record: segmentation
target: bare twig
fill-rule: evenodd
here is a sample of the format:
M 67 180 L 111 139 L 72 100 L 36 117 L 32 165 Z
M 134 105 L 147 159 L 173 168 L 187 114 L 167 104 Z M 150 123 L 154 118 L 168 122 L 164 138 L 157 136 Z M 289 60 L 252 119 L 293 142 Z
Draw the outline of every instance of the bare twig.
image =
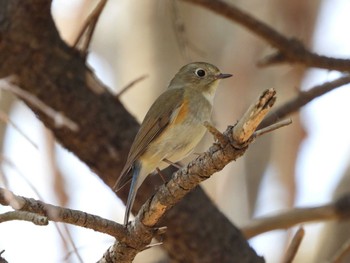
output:
M 208 122 L 204 122 L 204 125 L 207 129 L 214 137 L 214 139 L 216 139 L 221 146 L 226 145 L 228 142 L 228 140 L 226 136 L 224 135 Z
M 121 89 L 119 93 L 117 95 L 118 99 L 119 98 L 127 91 L 141 81 L 148 77 L 148 75 L 143 75 L 139 77 L 134 80 Z
M 25 221 L 32 222 L 33 224 L 42 226 L 44 225 L 48 225 L 48 221 L 47 217 L 39 215 L 38 215 L 34 213 L 23 211 L 12 211 L 1 214 L 0 215 L 0 223 L 8 221 L 16 220 L 20 220 Z
M 37 144 L 32 141 L 17 125 L 13 122 L 5 112 L 1 111 L 0 112 L 0 119 L 4 122 L 10 125 L 21 135 L 35 148 L 38 149 L 38 148 Z
M 108 0 L 101 0 L 86 20 L 76 39 L 73 44 L 73 47 L 77 48 L 78 44 L 81 44 L 81 49 L 80 49 L 83 55 L 86 56 L 96 25 L 101 14 Z
M 81 255 L 80 254 L 79 250 L 76 245 L 67 224 L 63 224 L 63 227 L 65 231 L 66 236 L 73 249 L 72 253 L 75 255 L 80 263 L 84 263 L 84 261 Z M 66 241 L 65 243 L 67 243 Z M 58 226 L 57 227 L 58 229 Z
M 32 184 L 30 180 L 23 174 L 21 172 L 11 160 L 5 156 L 4 156 L 0 154 L 0 162 L 6 163 L 8 165 L 13 169 L 14 169 L 19 176 L 23 179 L 39 198 L 39 199 L 43 200 L 43 199 L 40 194 L 36 187 Z M 68 244 L 61 230 L 57 224 L 54 224 L 55 227 L 59 235 L 63 242 L 63 243 Z M 68 239 L 73 248 L 76 248 L 76 246 L 70 235 L 68 233 Z M 83 260 L 78 252 L 79 251 L 74 251 L 77 253 L 75 254 L 80 262 Z
M 269 133 L 273 131 L 283 127 L 286 126 L 290 125 L 292 122 L 292 120 L 290 119 L 286 119 L 281 121 L 266 127 L 256 131 L 255 133 L 254 131 L 254 136 L 257 137 L 261 136 L 267 133 Z
M 278 50 L 279 52 L 259 65 L 267 65 L 273 63 L 280 63 L 284 62 L 299 63 L 309 67 L 314 67 L 344 71 L 350 71 L 350 59 L 338 59 L 324 56 L 313 53 L 306 49 L 300 41 L 294 38 L 288 38 L 275 30 L 263 22 L 256 19 L 233 5 L 221 0 L 181 0 L 183 1 L 195 4 L 203 7 L 231 20 L 240 24 L 255 34 L 263 39 Z
M 179 11 L 178 5 L 178 1 L 176 0 L 172 0 L 170 4 L 171 19 L 175 36 L 175 38 L 179 47 L 180 52 L 184 60 L 187 62 L 192 61 L 191 56 L 189 51 L 193 51 L 196 54 L 200 55 L 201 57 L 205 57 L 206 55 L 204 51 L 199 48 L 193 43 L 190 40 L 187 33 L 185 24 L 183 20 Z
M 95 215 L 90 214 L 76 210 L 64 208 L 45 203 L 41 201 L 15 195 L 14 193 L 6 189 L 0 188 L 0 204 L 4 206 L 10 206 L 14 209 L 18 211 L 24 211 L 34 213 L 38 215 L 46 216 L 50 221 L 59 222 L 70 224 L 94 230 L 99 232 L 104 233 L 123 240 L 127 237 L 127 233 L 125 229 L 122 225 L 118 224 L 113 221 L 108 220 Z
M 127 226 L 128 235 L 128 239 L 123 241 L 119 240 L 111 247 L 105 253 L 103 257 L 99 262 L 131 262 L 138 252 L 142 251 L 150 242 L 154 236 L 157 229 L 153 229 L 164 213 L 172 207 L 201 182 L 207 179 L 216 172 L 224 168 L 227 164 L 243 155 L 251 141 L 250 139 L 259 123 L 269 111 L 274 104 L 276 91 L 270 89 L 263 92 L 263 93 L 242 118 L 234 127 L 230 126 L 223 134 L 226 138 L 224 145 L 220 145 L 215 143 L 204 153 L 200 155 L 186 166 L 175 173 L 170 181 L 160 187 L 158 191 L 141 208 L 134 221 Z
M 297 231 L 293 237 L 292 241 L 287 250 L 282 261 L 282 263 L 292 263 L 294 259 L 302 241 L 304 237 L 305 233 L 305 231 L 303 227 L 300 227 Z
M 340 263 L 345 262 L 344 260 L 346 256 L 350 253 L 350 239 L 342 245 L 340 249 L 336 252 L 334 256 L 330 261 L 330 263 Z
M 22 89 L 14 84 L 15 78 L 10 77 L 5 79 L 0 79 L 0 89 L 9 91 L 11 92 L 32 105 L 33 107 L 37 108 L 43 112 L 48 116 L 54 120 L 55 125 L 57 128 L 66 127 L 73 131 L 78 132 L 79 128 L 77 124 L 68 118 L 62 113 L 56 111 L 47 105 L 42 101 L 25 90 Z
M 340 219 L 350 219 L 350 193 L 329 204 L 321 206 L 316 207 L 300 208 L 295 208 L 289 211 L 273 216 L 254 219 L 246 226 L 241 228 L 241 230 L 247 239 L 251 238 L 260 234 L 270 231 L 278 229 L 287 229 L 296 225 L 303 223 L 322 221 Z
M 5 260 L 2 256 L 2 255 L 5 251 L 6 250 L 2 250 L 1 252 L 0 250 L 0 263 L 7 263 L 9 262 Z
M 293 99 L 289 101 L 278 107 L 267 116 L 258 127 L 260 129 L 269 126 L 274 123 L 297 111 L 308 103 L 314 99 L 327 93 L 328 92 L 333 90 L 346 84 L 350 83 L 350 75 L 346 75 L 335 80 L 318 85 L 306 91 L 302 91 Z

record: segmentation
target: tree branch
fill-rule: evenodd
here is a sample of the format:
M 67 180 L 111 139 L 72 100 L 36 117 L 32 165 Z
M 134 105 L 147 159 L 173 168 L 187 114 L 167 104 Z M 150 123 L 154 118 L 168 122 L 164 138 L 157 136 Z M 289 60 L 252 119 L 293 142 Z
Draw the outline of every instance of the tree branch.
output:
M 243 26 L 254 34 L 258 36 L 275 48 L 279 50 L 277 53 L 269 57 L 258 65 L 265 66 L 270 64 L 283 63 L 299 63 L 309 67 L 313 67 L 343 71 L 350 71 L 350 59 L 339 59 L 316 54 L 307 50 L 301 42 L 294 38 L 288 38 L 281 34 L 265 23 L 256 19 L 233 5 L 220 0 L 182 0 L 182 1 L 201 6 Z
M 60 207 L 45 203 L 41 201 L 15 195 L 15 194 L 8 190 L 0 188 L 0 204 L 4 206 L 10 206 L 17 211 L 30 213 L 46 217 L 49 221 L 60 222 L 70 224 L 82 227 L 91 229 L 99 232 L 107 234 L 122 240 L 126 238 L 126 231 L 122 225 L 118 224 L 113 221 L 102 218 L 101 217 L 76 210 L 65 208 Z
M 23 211 L 11 211 L 1 214 L 0 215 L 0 223 L 1 223 L 14 220 L 20 220 L 27 221 L 31 222 L 36 225 L 48 225 L 48 221 L 46 217 L 38 215 L 34 213 Z
M 84 162 L 110 187 L 114 184 L 123 166 L 131 144 L 139 126 L 135 119 L 130 115 L 117 98 L 110 94 L 85 64 L 85 60 L 78 51 L 68 46 L 61 40 L 50 13 L 51 1 L 41 0 L 32 1 L 10 0 L 0 0 L 0 62 L 0 78 L 15 76 L 19 81 L 18 85 L 58 112 L 62 112 L 79 126 L 79 132 L 75 133 L 65 128 L 58 129 L 47 115 L 30 104 L 27 104 L 53 133 L 60 143 Z M 203 261 L 203 253 L 207 254 L 206 259 L 210 261 L 232 262 L 232 257 L 242 262 L 260 262 L 261 260 L 250 247 L 239 231 L 218 209 L 201 188 L 199 186 L 164 216 L 162 223 L 168 227 L 167 233 L 163 238 L 163 248 L 174 258 L 178 259 L 185 256 L 188 261 L 196 262 Z M 147 178 L 138 192 L 138 197 L 135 201 L 134 209 L 139 209 L 146 199 L 153 194 L 154 185 L 160 185 L 157 177 Z M 125 187 L 118 194 L 125 202 L 129 190 Z M 203 217 L 207 218 L 205 226 L 201 223 Z M 199 231 L 205 238 L 198 236 Z M 191 247 L 187 246 L 187 242 L 191 242 Z M 191 224 L 187 224 L 190 217 Z
M 350 217 L 350 194 L 348 194 L 329 204 L 317 207 L 301 208 L 296 208 L 286 212 L 279 214 L 275 216 L 261 218 L 252 220 L 247 226 L 241 228 L 242 231 L 247 239 L 251 238 L 260 234 L 270 231 L 278 229 L 287 229 L 296 225 L 303 223 L 312 222 L 341 219 L 344 220 L 348 220 Z
M 292 263 L 300 246 L 301 242 L 303 239 L 305 235 L 305 231 L 301 226 L 294 235 L 290 245 L 289 246 L 284 257 L 282 261 L 282 263 Z
M 263 92 L 256 102 L 247 111 L 235 126 L 229 126 L 224 133 L 226 140 L 222 140 L 220 144 L 215 143 L 204 153 L 200 155 L 186 166 L 175 173 L 170 181 L 160 187 L 158 191 L 144 204 L 133 222 L 127 226 L 128 232 L 128 239 L 123 242 L 119 240 L 106 252 L 100 262 L 132 262 L 135 256 L 149 244 L 157 232 L 155 228 L 161 217 L 187 194 L 194 189 L 197 185 L 225 167 L 227 164 L 243 155 L 252 141 L 253 134 L 257 127 L 272 107 L 276 99 L 275 95 L 276 93 L 272 88 Z
M 350 83 L 350 75 L 345 75 L 335 80 L 318 85 L 306 91 L 300 91 L 298 95 L 294 98 L 280 106 L 270 113 L 262 122 L 259 127 L 260 129 L 271 125 L 297 111 L 308 103 L 314 99 L 342 86 Z
M 77 51 L 69 47 L 61 40 L 50 15 L 51 1 L 42 0 L 30 1 L 10 0 L 0 0 L 0 62 L 0 79 L 14 75 L 18 78 L 21 89 L 26 90 L 57 112 L 61 112 L 80 127 L 78 134 L 66 128 L 57 128 L 52 119 L 32 105 L 28 104 L 47 127 L 53 131 L 55 136 L 62 145 L 74 153 L 94 171 L 109 186 L 113 185 L 124 163 L 132 141 L 139 127 L 134 118 L 128 113 L 119 100 L 109 93 L 85 64 L 84 57 Z M 189 261 L 196 262 L 203 260 L 203 254 L 210 255 L 207 260 L 222 262 L 232 262 L 232 258 L 241 262 L 260 262 L 261 260 L 246 242 L 239 231 L 215 206 L 201 188 L 197 187 L 163 217 L 161 224 L 168 227 L 163 246 L 171 256 L 179 260 L 185 255 Z M 149 197 L 157 179 L 153 178 L 148 178 L 143 185 L 135 204 L 136 210 Z M 120 196 L 125 200 L 127 196 L 127 190 L 120 192 Z M 206 225 L 202 224 L 201 218 L 206 218 Z M 191 248 L 186 244 L 191 243 Z
M 87 55 L 89 46 L 97 23 L 103 10 L 104 10 L 106 3 L 107 5 L 107 0 L 100 0 L 100 1 L 92 12 L 86 20 L 83 26 L 73 44 L 74 49 L 75 48 L 79 48 L 78 47 L 80 43 L 81 48 L 80 49 L 83 56 L 86 57 Z

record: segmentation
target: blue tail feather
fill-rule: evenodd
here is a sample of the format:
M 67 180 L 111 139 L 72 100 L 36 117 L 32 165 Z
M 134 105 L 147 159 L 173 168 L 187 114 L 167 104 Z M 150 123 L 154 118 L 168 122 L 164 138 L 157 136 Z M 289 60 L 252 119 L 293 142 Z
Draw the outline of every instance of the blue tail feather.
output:
M 133 164 L 132 173 L 133 173 L 127 202 L 126 205 L 126 209 L 124 219 L 124 225 L 126 226 L 128 223 L 130 214 L 136 195 L 138 186 L 137 183 L 139 179 L 141 168 L 141 163 L 139 162 L 135 162 L 134 166 Z

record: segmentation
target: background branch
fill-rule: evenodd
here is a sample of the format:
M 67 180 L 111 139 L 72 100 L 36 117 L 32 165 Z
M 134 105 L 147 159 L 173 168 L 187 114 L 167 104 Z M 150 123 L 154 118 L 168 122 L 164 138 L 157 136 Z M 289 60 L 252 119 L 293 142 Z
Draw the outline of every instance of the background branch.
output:
M 305 231 L 301 226 L 294 235 L 290 244 L 282 261 L 282 263 L 292 263 L 294 259 L 302 241 L 305 235 Z
M 307 50 L 300 41 L 294 38 L 290 38 L 286 37 L 274 29 L 263 22 L 256 19 L 248 14 L 237 8 L 233 5 L 221 0 L 182 0 L 182 1 L 201 6 L 222 16 L 243 26 L 254 34 L 258 36 L 275 48 L 278 49 L 278 53 L 271 56 L 259 64 L 262 65 L 266 65 L 280 63 L 299 63 L 305 66 L 342 71 L 350 71 L 350 60 L 346 59 L 334 58 L 316 54 Z
M 301 208 L 296 208 L 286 212 L 280 213 L 278 215 L 256 219 L 254 219 L 246 226 L 241 228 L 242 232 L 243 232 L 245 237 L 249 239 L 259 234 L 278 229 L 287 229 L 299 224 L 304 223 L 321 221 L 334 220 L 346 220 L 350 218 L 350 195 L 348 194 L 329 204 L 317 207 Z
M 286 102 L 282 105 L 278 107 L 267 116 L 262 122 L 258 128 L 261 128 L 272 125 L 274 123 L 296 112 L 301 108 L 316 98 L 325 94 L 333 90 L 349 83 L 350 83 L 350 75 L 346 75 L 334 80 L 318 85 L 306 91 L 300 91 L 298 95 L 294 98 Z

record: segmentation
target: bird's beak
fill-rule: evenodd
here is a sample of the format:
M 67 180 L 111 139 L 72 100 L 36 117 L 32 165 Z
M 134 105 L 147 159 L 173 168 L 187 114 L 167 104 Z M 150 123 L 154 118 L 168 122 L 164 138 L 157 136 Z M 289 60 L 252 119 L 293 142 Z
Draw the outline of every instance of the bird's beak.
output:
M 216 76 L 217 79 L 221 79 L 228 78 L 232 76 L 232 74 L 225 74 L 221 73 L 217 75 Z

